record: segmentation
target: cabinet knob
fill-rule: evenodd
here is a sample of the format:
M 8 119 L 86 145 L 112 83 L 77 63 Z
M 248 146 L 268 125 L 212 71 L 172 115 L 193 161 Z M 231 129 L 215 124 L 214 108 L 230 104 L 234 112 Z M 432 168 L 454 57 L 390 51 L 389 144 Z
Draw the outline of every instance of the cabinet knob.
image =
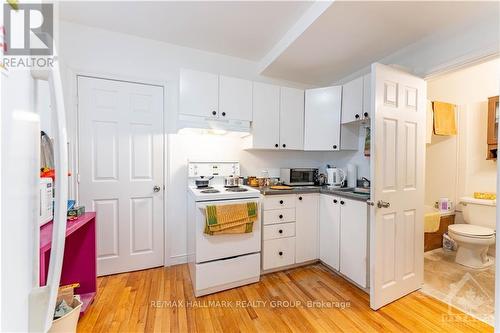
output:
M 218 113 L 216 111 L 212 111 L 212 115 L 216 116 L 215 115 Z
M 284 252 L 280 251 L 277 253 L 281 256 L 284 254 L 282 253 Z
M 282 144 L 282 147 L 285 148 L 286 146 L 286 144 Z
M 369 116 L 368 112 L 365 112 L 364 115 L 364 117 L 368 117 Z
M 346 203 L 344 201 L 340 201 L 340 204 L 343 205 Z
M 355 118 L 358 119 L 360 118 L 360 115 L 359 114 L 355 114 Z
M 281 213 L 279 216 L 280 219 L 283 219 L 283 215 Z
M 334 203 L 336 204 L 338 201 L 337 199 L 334 199 L 333 202 Z
M 278 148 L 279 146 L 279 144 L 275 144 L 275 147 Z
M 226 116 L 226 113 L 224 112 L 222 112 L 222 116 Z
M 284 203 L 283 200 L 280 200 L 279 203 L 282 204 Z
M 333 149 L 337 149 L 337 145 L 333 145 Z
M 282 234 L 283 232 L 282 228 L 281 230 L 280 228 L 279 233 Z
M 301 200 L 302 200 L 302 199 L 301 195 L 298 199 Z

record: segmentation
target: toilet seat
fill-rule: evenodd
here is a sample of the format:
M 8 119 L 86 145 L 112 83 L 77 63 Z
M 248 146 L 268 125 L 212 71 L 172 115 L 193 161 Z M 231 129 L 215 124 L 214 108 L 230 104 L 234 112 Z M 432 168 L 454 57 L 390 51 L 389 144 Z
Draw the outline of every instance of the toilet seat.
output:
M 495 231 L 489 228 L 476 225 L 466 224 L 453 224 L 448 226 L 448 230 L 453 233 L 464 237 L 477 238 L 489 238 L 494 237 Z

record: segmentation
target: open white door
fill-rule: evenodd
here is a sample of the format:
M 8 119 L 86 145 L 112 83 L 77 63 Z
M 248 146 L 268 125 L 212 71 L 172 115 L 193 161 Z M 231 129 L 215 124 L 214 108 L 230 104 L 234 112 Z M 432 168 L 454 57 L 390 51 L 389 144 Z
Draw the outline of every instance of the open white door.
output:
M 390 67 L 375 63 L 372 67 L 372 84 L 371 163 L 372 189 L 371 197 L 374 203 L 371 209 L 370 250 L 371 261 L 370 302 L 371 308 L 375 310 L 399 298 L 420 288 L 423 282 L 423 215 L 424 193 L 425 151 L 426 83 L 423 79 Z

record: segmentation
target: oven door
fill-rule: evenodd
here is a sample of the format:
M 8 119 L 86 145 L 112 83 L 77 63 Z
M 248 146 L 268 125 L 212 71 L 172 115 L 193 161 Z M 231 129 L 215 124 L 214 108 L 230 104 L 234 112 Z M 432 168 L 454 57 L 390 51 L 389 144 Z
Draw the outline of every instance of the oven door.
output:
M 251 198 L 249 199 L 241 199 L 203 202 L 196 203 L 196 224 L 194 232 L 196 233 L 195 242 L 195 262 L 199 263 L 253 253 L 260 252 L 261 248 L 261 198 Z M 257 211 L 258 217 L 254 224 L 252 233 L 238 234 L 206 235 L 204 231 L 206 221 L 205 212 L 206 205 L 218 205 L 242 203 L 247 202 L 258 202 L 258 207 Z
M 315 183 L 315 169 L 307 168 L 293 168 L 295 169 L 290 169 L 290 184 L 293 185 L 314 185 Z

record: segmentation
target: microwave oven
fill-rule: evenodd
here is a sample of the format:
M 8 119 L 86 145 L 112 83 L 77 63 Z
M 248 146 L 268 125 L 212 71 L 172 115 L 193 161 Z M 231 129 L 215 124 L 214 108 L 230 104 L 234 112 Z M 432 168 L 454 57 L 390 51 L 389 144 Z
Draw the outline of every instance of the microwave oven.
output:
M 319 169 L 315 168 L 288 168 L 286 169 L 280 169 L 280 179 L 283 184 L 293 186 L 317 185 L 318 183 Z

